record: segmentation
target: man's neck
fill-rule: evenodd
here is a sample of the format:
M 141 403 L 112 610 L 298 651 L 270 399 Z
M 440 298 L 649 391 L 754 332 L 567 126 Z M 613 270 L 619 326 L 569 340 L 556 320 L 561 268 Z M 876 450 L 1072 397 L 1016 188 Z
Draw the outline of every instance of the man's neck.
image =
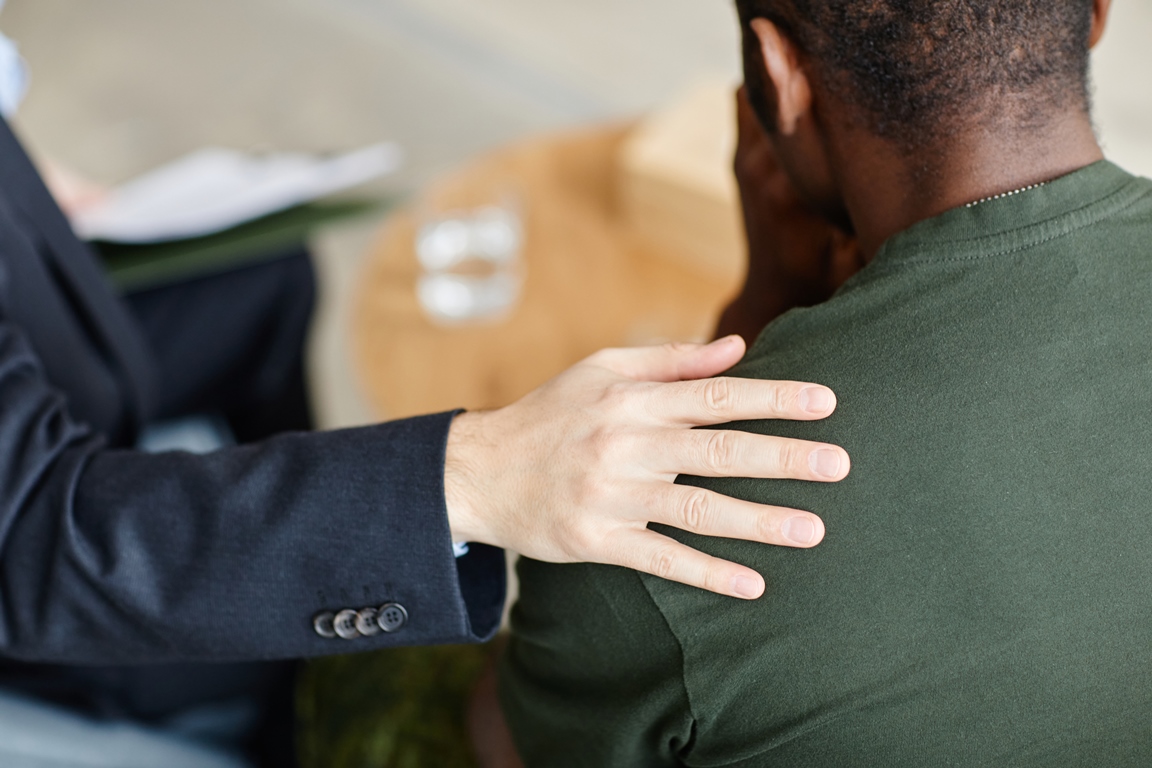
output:
M 838 165 L 841 189 L 865 257 L 870 261 L 888 239 L 916 223 L 973 202 L 1053 180 L 1103 159 L 1103 155 L 1088 116 L 1078 109 L 1039 128 L 1022 129 L 1017 132 L 980 129 L 959 133 L 947 140 L 945 149 L 908 156 L 880 137 L 855 135 L 842 142 Z

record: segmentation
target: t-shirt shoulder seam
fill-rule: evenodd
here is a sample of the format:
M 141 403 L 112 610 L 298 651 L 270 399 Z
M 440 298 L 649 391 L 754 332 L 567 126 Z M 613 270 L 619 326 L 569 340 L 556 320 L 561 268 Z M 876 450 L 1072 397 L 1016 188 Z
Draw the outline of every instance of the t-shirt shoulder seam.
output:
M 639 573 L 634 573 L 635 577 L 639 580 L 653 607 L 659 615 L 669 635 L 673 638 L 680 653 L 679 676 L 679 682 L 688 706 L 688 712 L 694 725 L 699 723 L 692 694 L 687 682 L 686 665 L 687 654 L 682 641 L 678 634 L 674 631 L 668 618 L 661 607 L 659 602 L 652 593 L 645 578 Z

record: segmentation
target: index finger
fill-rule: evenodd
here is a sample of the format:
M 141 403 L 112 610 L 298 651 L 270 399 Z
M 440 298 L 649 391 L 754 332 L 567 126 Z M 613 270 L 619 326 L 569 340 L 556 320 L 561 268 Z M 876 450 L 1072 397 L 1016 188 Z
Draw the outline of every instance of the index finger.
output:
M 825 386 L 810 383 L 719 377 L 703 380 L 662 384 L 649 388 L 645 392 L 647 412 L 663 424 L 675 426 L 705 426 L 737 421 L 772 419 L 811 421 L 826 418 L 835 411 L 837 404 L 835 393 Z
M 738 363 L 746 351 L 746 345 L 743 339 L 736 334 L 706 344 L 684 343 L 673 343 L 652 347 L 604 349 L 587 359 L 626 377 L 639 381 L 667 382 L 700 379 L 718 375 Z

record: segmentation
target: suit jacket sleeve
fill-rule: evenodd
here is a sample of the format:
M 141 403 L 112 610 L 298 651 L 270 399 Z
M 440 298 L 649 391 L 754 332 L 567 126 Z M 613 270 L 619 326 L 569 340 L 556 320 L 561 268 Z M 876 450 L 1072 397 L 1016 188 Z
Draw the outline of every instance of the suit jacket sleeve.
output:
M 333 433 L 296 434 L 203 456 L 107 450 L 102 436 L 70 418 L 65 398 L 48 383 L 37 357 L 19 328 L 0 314 L 0 654 L 29 661 L 89 664 L 248 660 L 301 657 L 398 645 L 465 642 L 485 639 L 497 629 L 504 599 L 503 553 L 480 545 L 458 561 L 453 557 L 442 488 L 443 454 L 452 413 Z M 400 632 L 350 641 L 320 638 L 311 626 L 316 613 L 377 606 L 391 601 L 402 604 L 410 618 Z

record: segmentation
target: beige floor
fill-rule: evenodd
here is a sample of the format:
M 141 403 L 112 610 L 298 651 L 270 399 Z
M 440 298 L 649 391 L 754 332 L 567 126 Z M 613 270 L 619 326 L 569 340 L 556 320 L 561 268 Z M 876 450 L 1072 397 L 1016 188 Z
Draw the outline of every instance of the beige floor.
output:
M 244 148 L 338 150 L 391 137 L 405 145 L 410 162 L 390 186 L 409 189 L 481 150 L 539 131 L 636 114 L 668 98 L 697 77 L 737 77 L 736 32 L 729 0 L 200 0 L 10 0 L 0 19 L 0 29 L 18 41 L 33 70 L 33 87 L 18 122 L 35 150 L 50 154 L 104 181 L 118 181 L 208 142 Z M 1114 25 L 1096 60 L 1098 118 L 1109 153 L 1131 169 L 1152 176 L 1152 45 L 1152 1 L 1116 0 Z M 347 365 L 344 331 L 349 287 L 372 229 L 372 224 L 331 231 L 320 240 L 325 295 L 313 358 L 322 421 L 330 427 L 371 420 Z

